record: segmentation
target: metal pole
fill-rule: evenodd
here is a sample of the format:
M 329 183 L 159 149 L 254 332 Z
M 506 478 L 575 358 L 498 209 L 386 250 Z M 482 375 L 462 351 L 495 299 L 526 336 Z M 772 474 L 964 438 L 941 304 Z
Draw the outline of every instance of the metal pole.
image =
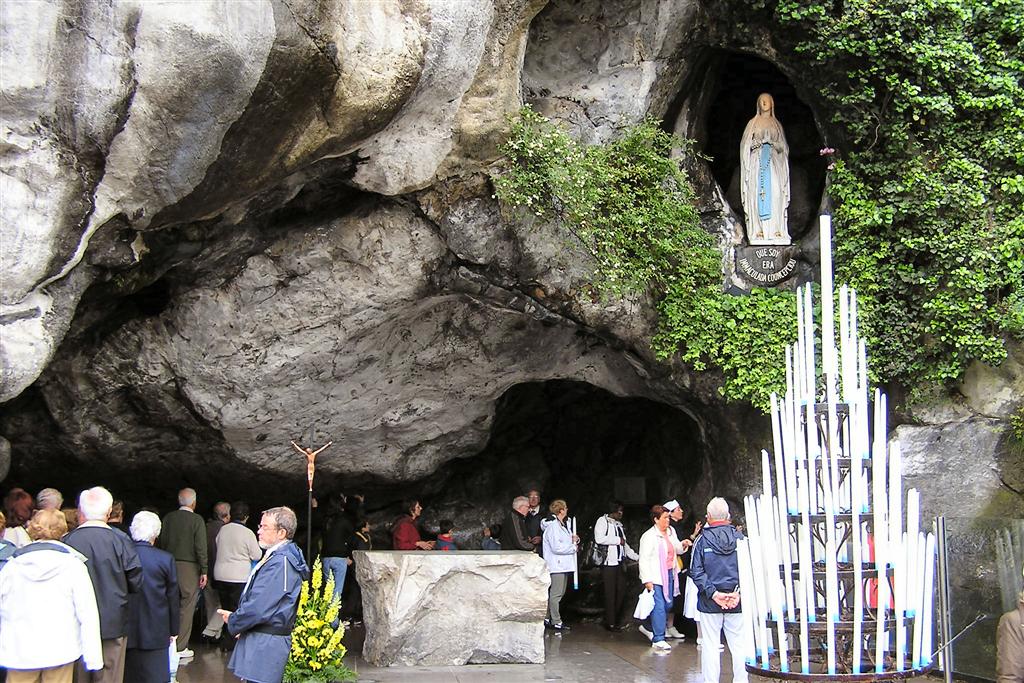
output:
M 311 568 L 313 563 L 312 552 L 312 488 L 310 487 L 308 491 L 307 500 L 307 565 Z
M 943 675 L 945 683 L 953 683 L 953 653 L 951 645 L 952 633 L 950 610 L 948 564 L 945 521 L 944 516 L 937 516 L 935 520 L 938 562 L 939 619 Z
M 313 567 L 312 546 L 312 528 L 313 524 L 312 515 L 312 478 L 308 483 L 307 506 L 307 565 L 311 572 Z M 309 448 L 314 448 L 315 440 L 315 424 L 310 424 L 310 439 L 307 443 Z

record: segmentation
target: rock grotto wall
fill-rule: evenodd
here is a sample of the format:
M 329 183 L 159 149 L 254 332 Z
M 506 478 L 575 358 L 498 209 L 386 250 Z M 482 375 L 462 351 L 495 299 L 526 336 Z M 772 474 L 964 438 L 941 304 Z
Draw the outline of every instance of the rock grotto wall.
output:
M 722 403 L 714 374 L 654 360 L 648 346 L 656 322 L 650 299 L 600 298 L 589 290 L 590 260 L 560 228 L 502 214 L 486 176 L 510 115 L 526 100 L 588 141 L 603 141 L 649 114 L 711 146 L 723 89 L 754 86 L 731 72 L 758 62 L 808 108 L 801 130 L 828 140 L 825 119 L 766 35 L 734 36 L 709 3 L 642 0 L 618 3 L 517 0 L 473 3 L 256 0 L 227 3 L 14 0 L 0 5 L 2 59 L 19 67 L 5 72 L 0 181 L 4 199 L 0 275 L 0 474 L 4 487 L 58 484 L 70 491 L 94 481 L 113 481 L 121 495 L 143 501 L 187 482 L 220 496 L 301 501 L 302 466 L 288 440 L 336 441 L 318 462 L 322 490 L 361 488 L 373 494 L 381 520 L 411 491 L 431 496 L 432 518 L 444 512 L 475 523 L 501 513 L 501 500 L 527 483 L 509 472 L 538 472 L 541 486 L 583 498 L 586 488 L 563 463 L 613 478 L 621 461 L 638 466 L 653 500 L 675 494 L 698 507 L 714 492 L 739 498 L 758 476 L 754 458 L 769 442 L 767 419 L 745 406 Z M 943 510 L 948 460 L 959 457 L 987 483 L 968 509 L 1021 511 L 1021 489 L 1005 447 L 1007 417 L 1019 395 L 1019 371 L 978 369 L 965 383 L 965 395 L 984 397 L 1001 381 L 1011 386 L 1003 408 L 936 409 L 901 416 L 900 434 L 931 512 Z M 727 175 L 698 160 L 685 160 L 697 183 L 705 226 L 721 238 L 725 279 L 735 285 L 729 257 L 741 228 L 730 205 Z M 637 438 L 639 457 L 607 433 L 608 424 Z M 476 469 L 493 473 L 472 490 L 463 487 Z M 815 192 L 808 189 L 801 215 L 815 214 Z M 642 439 L 644 429 L 663 431 L 662 443 Z

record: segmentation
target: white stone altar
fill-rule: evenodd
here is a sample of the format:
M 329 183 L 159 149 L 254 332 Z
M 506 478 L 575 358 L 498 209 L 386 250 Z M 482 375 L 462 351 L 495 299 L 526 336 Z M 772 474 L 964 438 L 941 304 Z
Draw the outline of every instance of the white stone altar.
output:
M 545 561 L 534 553 L 497 551 L 355 551 L 354 556 L 358 580 L 361 587 L 366 634 L 362 657 L 376 666 L 411 665 L 456 665 L 484 663 L 543 663 L 545 659 L 543 633 L 550 576 Z

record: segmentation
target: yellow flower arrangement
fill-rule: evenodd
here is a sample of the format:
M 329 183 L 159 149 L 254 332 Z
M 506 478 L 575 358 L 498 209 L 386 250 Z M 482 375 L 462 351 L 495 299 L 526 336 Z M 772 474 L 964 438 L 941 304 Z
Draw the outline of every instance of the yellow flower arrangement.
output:
M 290 656 L 285 669 L 284 683 L 331 683 L 355 679 L 355 674 L 344 665 L 343 658 L 347 651 L 342 642 L 345 626 L 332 627 L 340 611 L 340 599 L 334 595 L 334 585 L 333 576 L 324 581 L 321 559 L 316 559 L 310 581 L 302 585 L 296 622 L 293 629 Z

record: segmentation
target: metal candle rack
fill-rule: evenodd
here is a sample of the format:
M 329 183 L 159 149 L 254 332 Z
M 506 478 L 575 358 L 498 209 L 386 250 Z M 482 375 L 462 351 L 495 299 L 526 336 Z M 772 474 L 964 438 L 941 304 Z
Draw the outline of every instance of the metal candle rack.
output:
M 811 285 L 797 290 L 797 342 L 786 348 L 786 394 L 770 397 L 774 454 L 762 451 L 762 494 L 744 498 L 748 539 L 738 542 L 738 555 L 748 671 L 762 676 L 798 680 L 889 681 L 919 675 L 932 668 L 932 608 L 934 591 L 935 535 L 920 530 L 920 497 L 915 488 L 903 494 L 900 443 L 887 441 L 885 394 L 868 389 L 866 341 L 858 335 L 856 292 L 843 286 L 839 292 L 839 335 L 836 343 L 830 216 L 820 217 L 822 288 L 820 336 L 816 336 Z

